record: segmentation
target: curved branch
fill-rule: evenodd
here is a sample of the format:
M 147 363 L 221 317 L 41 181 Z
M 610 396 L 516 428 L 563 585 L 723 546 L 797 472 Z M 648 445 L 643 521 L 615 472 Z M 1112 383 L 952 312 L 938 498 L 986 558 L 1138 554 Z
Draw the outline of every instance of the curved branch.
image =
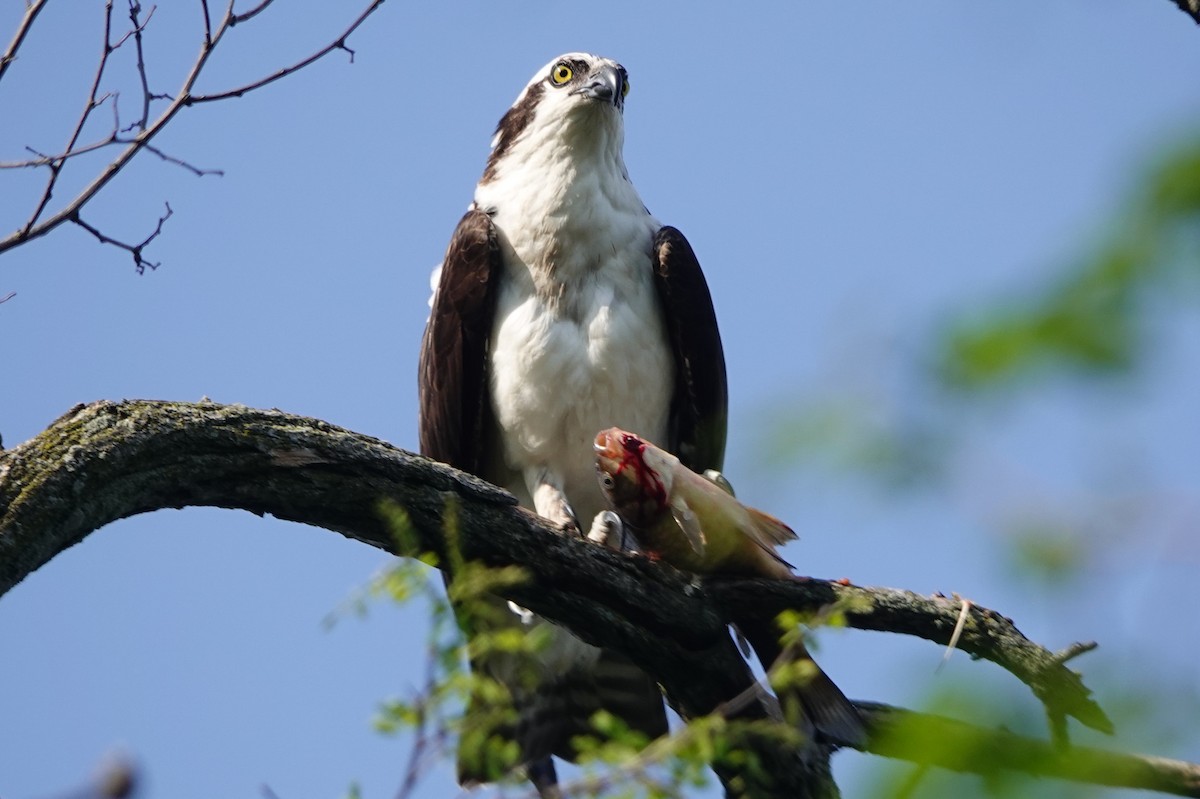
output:
M 560 534 L 523 508 L 508 493 L 478 479 L 374 439 L 322 422 L 279 412 L 213 404 L 125 401 L 76 406 L 34 439 L 0 455 L 0 594 L 68 547 L 112 521 L 155 509 L 202 505 L 240 509 L 319 526 L 401 555 L 379 504 L 387 499 L 405 508 L 418 550 L 438 553 L 440 563 L 450 563 L 445 520 L 452 515 L 456 556 L 495 567 L 520 564 L 531 577 L 528 583 L 505 588 L 500 594 L 569 629 L 591 644 L 622 650 L 660 681 L 674 707 L 686 718 L 705 716 L 755 688 L 754 676 L 734 645 L 717 610 L 678 573 Z M 775 789 L 795 797 L 829 796 L 828 751 L 797 750 L 780 736 L 751 724 L 746 733 L 763 768 L 757 775 L 729 766 L 714 766 L 723 781 L 739 779 L 747 796 L 770 797 Z M 738 720 L 767 720 L 771 709 L 762 701 L 743 704 L 735 715 Z M 772 780 L 772 785 L 754 785 L 755 778 Z
M 708 582 L 707 591 L 728 610 L 729 616 L 756 616 L 769 619 L 786 609 L 812 609 L 837 603 L 845 609 L 845 623 L 853 628 L 911 635 L 949 646 L 961 615 L 962 601 L 939 595 L 928 597 L 897 589 L 860 587 L 842 583 L 811 579 L 788 582 L 764 580 Z M 1029 686 L 1053 716 L 1072 716 L 1090 728 L 1112 734 L 1113 724 L 1092 697 L 1078 674 L 1063 665 L 1081 651 L 1092 648 L 1095 644 L 1077 645 L 1057 654 L 1027 639 L 1008 617 L 971 603 L 955 647 L 973 656 L 996 663 Z
M 323 527 L 401 555 L 378 504 L 387 499 L 405 507 L 419 550 L 436 552 L 448 564 L 447 521 L 462 558 L 497 567 L 520 564 L 530 579 L 500 593 L 593 643 L 625 652 L 661 683 L 673 705 L 688 719 L 737 707 L 739 719 L 766 719 L 770 714 L 766 703 L 744 701 L 755 692 L 753 676 L 727 634 L 727 621 L 738 616 L 760 617 L 788 608 L 813 611 L 844 600 L 851 626 L 909 634 L 947 642 L 960 613 L 959 602 L 886 589 L 868 589 L 812 579 L 793 583 L 757 580 L 698 583 L 667 567 L 559 534 L 494 485 L 379 441 L 320 421 L 272 411 L 204 403 L 125 401 L 78 405 L 33 439 L 0 454 L 0 595 L 62 551 L 111 521 L 156 509 L 203 505 L 242 509 Z M 973 608 L 958 645 L 967 652 L 999 663 L 1032 685 L 1050 703 L 1097 727 L 1107 722 L 1076 675 L 1062 664 L 1075 650 L 1057 656 L 1026 640 L 1008 620 L 990 610 Z M 1195 796 L 1195 767 L 1142 758 L 1135 770 L 1115 756 L 1094 756 L 1089 770 L 1038 770 L 1041 762 L 1013 758 L 1003 767 L 1110 784 L 1125 784 Z M 810 796 L 828 762 L 765 731 L 751 743 L 767 774 L 786 783 L 786 795 Z M 888 732 L 900 711 L 860 702 L 872 728 L 865 751 L 917 760 L 915 752 L 899 750 Z M 984 773 L 996 767 L 989 747 L 958 764 L 936 764 Z M 1003 745 L 1007 734 L 971 728 Z M 773 795 L 750 787 L 747 795 Z

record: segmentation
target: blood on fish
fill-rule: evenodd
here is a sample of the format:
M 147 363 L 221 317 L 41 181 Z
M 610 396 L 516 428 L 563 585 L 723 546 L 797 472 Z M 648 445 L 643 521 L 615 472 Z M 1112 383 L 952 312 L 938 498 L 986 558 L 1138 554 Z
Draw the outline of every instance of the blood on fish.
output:
M 645 465 L 644 458 L 646 444 L 636 436 L 629 434 L 623 434 L 621 443 L 626 453 L 622 458 L 615 475 L 620 475 L 627 465 L 632 464 L 636 473 L 637 482 L 644 492 L 652 497 L 660 509 L 666 507 L 667 503 L 666 492 L 660 477 Z

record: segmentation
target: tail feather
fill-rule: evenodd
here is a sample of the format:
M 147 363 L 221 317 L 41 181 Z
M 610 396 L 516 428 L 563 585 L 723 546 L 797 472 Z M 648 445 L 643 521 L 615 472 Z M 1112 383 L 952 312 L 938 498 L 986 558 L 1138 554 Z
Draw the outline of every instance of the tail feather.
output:
M 853 704 L 825 672 L 805 653 L 800 654 L 815 666 L 815 671 L 805 684 L 796 688 L 797 696 L 804 712 L 818 732 L 832 744 L 862 748 L 866 742 L 866 730 L 862 719 Z
M 826 740 L 837 745 L 859 747 L 865 745 L 867 734 L 863 721 L 854 705 L 813 660 L 802 644 L 793 645 L 785 650 L 780 643 L 780 636 L 773 622 L 768 620 L 739 620 L 738 628 L 754 649 L 767 672 L 781 665 L 805 663 L 812 665 L 807 676 L 790 683 L 779 691 L 779 701 L 787 719 L 798 704 L 804 719 L 792 719 L 797 723 L 807 722 Z
M 668 727 L 661 693 L 656 683 L 628 659 L 612 650 L 601 650 L 597 661 L 571 669 L 553 681 L 538 683 L 532 692 L 518 692 L 514 698 L 516 720 L 497 714 L 497 709 L 486 701 L 473 697 L 467 708 L 467 723 L 459 741 L 458 776 L 460 784 L 468 786 L 494 781 L 522 764 L 542 796 L 553 796 L 554 770 L 551 755 L 573 760 L 577 755 L 573 742 L 576 737 L 597 734 L 591 722 L 596 712 L 603 710 L 618 718 L 629 728 L 640 732 L 652 740 L 666 734 Z M 503 763 L 496 756 L 504 750 L 486 744 L 489 738 L 517 741 L 520 763 Z M 491 712 L 494 722 L 486 721 Z
M 516 736 L 526 763 L 551 754 L 571 760 L 577 756 L 573 741 L 577 736 L 596 735 L 592 720 L 598 711 L 605 711 L 619 719 L 629 728 L 640 732 L 652 740 L 668 732 L 661 693 L 655 683 L 624 656 L 610 650 L 602 650 L 595 664 L 573 669 L 554 682 L 540 685 L 536 695 L 521 703 Z

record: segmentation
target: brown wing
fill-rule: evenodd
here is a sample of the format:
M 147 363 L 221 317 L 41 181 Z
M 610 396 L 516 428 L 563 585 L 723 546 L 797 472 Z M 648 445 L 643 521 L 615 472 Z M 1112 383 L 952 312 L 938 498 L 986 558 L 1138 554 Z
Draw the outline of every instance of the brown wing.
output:
M 667 449 L 677 455 L 685 466 L 697 472 L 722 468 L 727 429 L 728 401 L 724 355 L 709 289 L 692 248 L 681 232 L 665 225 L 654 238 L 654 261 L 657 292 L 675 359 L 675 387 L 671 405 Z
M 419 437 L 421 453 L 477 475 L 483 466 L 486 427 L 491 414 L 487 383 L 487 348 L 493 320 L 500 258 L 494 225 L 483 211 L 471 210 L 458 222 L 444 259 L 430 317 L 424 334 L 419 362 Z

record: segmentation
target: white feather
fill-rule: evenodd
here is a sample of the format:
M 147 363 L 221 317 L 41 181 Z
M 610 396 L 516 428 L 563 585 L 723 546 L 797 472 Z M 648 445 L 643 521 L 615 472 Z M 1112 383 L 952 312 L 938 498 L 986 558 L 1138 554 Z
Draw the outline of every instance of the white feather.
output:
M 595 479 L 591 444 L 598 430 L 617 426 L 656 441 L 665 441 L 674 366 L 657 301 L 651 262 L 652 239 L 661 224 L 649 214 L 627 176 L 622 154 L 623 126 L 619 108 L 548 86 L 543 93 L 531 123 L 498 162 L 494 178 L 478 186 L 474 205 L 491 213 L 499 232 L 504 264 L 491 343 L 491 392 L 507 465 L 524 476 L 523 484 L 507 486 L 528 502 L 532 495 L 531 476 L 548 473 L 561 487 L 584 527 L 605 505 Z M 542 81 L 554 61 L 534 78 Z

